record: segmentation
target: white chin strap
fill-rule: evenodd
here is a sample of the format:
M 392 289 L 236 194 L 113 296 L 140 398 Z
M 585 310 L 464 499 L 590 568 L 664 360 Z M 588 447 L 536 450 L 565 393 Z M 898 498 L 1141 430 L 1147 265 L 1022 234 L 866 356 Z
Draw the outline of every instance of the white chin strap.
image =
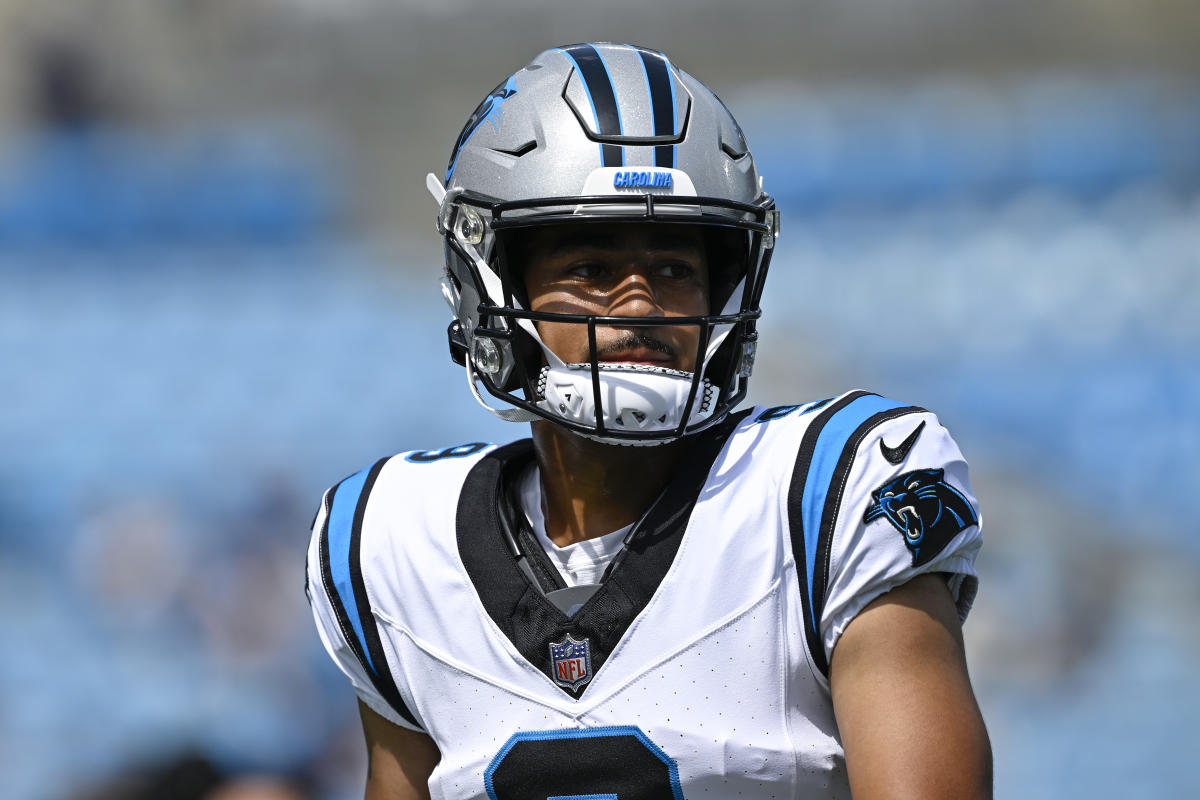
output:
M 679 428 L 693 382 L 693 374 L 667 368 L 631 363 L 600 363 L 599 367 L 599 389 L 603 426 L 608 431 L 623 433 L 657 433 L 673 431 Z M 563 364 L 541 369 L 538 390 L 542 398 L 536 405 L 555 416 L 589 426 L 597 425 L 594 389 L 590 364 Z M 688 421 L 689 425 L 703 420 L 711 415 L 715 389 L 707 379 L 701 380 Z M 588 438 L 607 443 L 630 445 L 652 445 L 665 443 L 665 439 L 635 440 L 605 437 L 601 434 L 581 434 Z
M 472 359 L 468 356 L 466 360 L 466 373 L 469 387 L 474 397 L 481 406 L 499 419 L 509 422 L 532 422 L 543 418 L 534 413 L 518 407 L 498 408 L 489 405 L 482 395 L 476 383 L 476 374 Z

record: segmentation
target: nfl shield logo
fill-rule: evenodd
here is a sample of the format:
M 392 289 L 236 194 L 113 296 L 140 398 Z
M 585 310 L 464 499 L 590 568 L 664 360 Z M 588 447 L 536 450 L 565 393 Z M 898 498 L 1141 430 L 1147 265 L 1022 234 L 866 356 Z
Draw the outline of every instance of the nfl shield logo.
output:
M 551 656 L 551 676 L 556 684 L 573 692 L 588 683 L 592 677 L 589 640 L 585 637 L 580 641 L 569 634 L 561 642 L 553 642 L 549 644 Z

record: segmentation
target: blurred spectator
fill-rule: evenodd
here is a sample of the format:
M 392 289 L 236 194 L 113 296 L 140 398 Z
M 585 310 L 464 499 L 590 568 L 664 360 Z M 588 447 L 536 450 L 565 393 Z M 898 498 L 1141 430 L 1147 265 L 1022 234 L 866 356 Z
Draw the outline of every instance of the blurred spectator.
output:
M 221 769 L 205 756 L 194 753 L 182 753 L 164 760 L 128 766 L 98 785 L 70 794 L 65 800 L 310 800 L 313 796 L 303 781 L 289 776 L 260 773 L 233 773 Z
M 74 582 L 86 595 L 85 607 L 105 627 L 142 629 L 171 623 L 166 617 L 177 603 L 188 562 L 188 548 L 175 511 L 166 505 L 138 500 L 114 504 L 94 512 L 81 525 L 75 545 L 70 551 Z
M 310 795 L 302 791 L 294 782 L 270 776 L 251 776 L 232 778 L 213 792 L 206 800 L 306 800 Z
M 35 49 L 32 58 L 32 68 L 35 116 L 50 129 L 77 130 L 89 127 L 106 114 L 108 104 L 96 81 L 96 65 L 79 46 L 63 41 L 45 43 Z
M 112 775 L 70 800 L 285 800 L 358 796 L 365 758 L 352 696 L 314 639 L 302 590 L 305 530 L 322 487 L 387 450 L 448 445 L 466 423 L 480 440 L 512 435 L 463 398 L 447 360 L 432 238 L 409 237 L 397 224 L 427 230 L 432 213 L 419 176 L 443 164 L 462 100 L 429 98 L 427 64 L 437 64 L 448 87 L 469 60 L 517 61 L 544 46 L 543 5 L 335 3 L 291 0 L 152 3 L 135 0 L 0 3 L 0 232 L 0 641 L 15 643 L 0 660 L 0 793 L 8 800 L 59 796 L 86 774 Z M 768 188 L 786 207 L 753 392 L 762 403 L 790 403 L 858 385 L 938 408 L 963 438 L 989 522 L 982 595 L 966 632 L 997 750 L 998 797 L 1132 796 L 1200 796 L 1186 753 L 1200 701 L 1190 679 L 1200 668 L 1200 544 L 1189 509 L 1200 474 L 1200 106 L 1195 69 L 1176 71 L 1148 56 L 1161 51 L 1197 61 L 1195 4 L 1107 4 L 1112 41 L 1146 50 L 1136 69 L 1075 65 L 1057 37 L 1097 36 L 1078 0 L 1069 26 L 1056 3 L 828 3 L 846 28 L 782 23 L 812 4 L 750 4 L 758 63 L 724 61 L 726 98 L 755 137 Z M 691 15 L 657 15 L 640 40 L 688 52 L 685 68 L 728 51 L 712 43 L 714 3 Z M 963 24 L 986 13 L 1030 23 L 1056 72 L 1021 57 L 994 60 L 1011 27 Z M 340 222 L 343 180 L 387 226 L 388 245 L 348 238 Z M 863 58 L 907 45 L 950 71 L 910 79 Z M 365 37 L 303 11 L 319 6 L 371 19 Z M 202 753 L 117 767 L 155 743 L 171 751 L 193 741 Z M 343 135 L 358 172 L 308 136 Z M 142 102 L 155 108 L 158 126 L 128 126 Z M 460 47 L 444 59 L 445 20 L 453 20 Z M 860 302 L 882 285 L 894 300 L 885 309 Z M 228 772 L 230 762 L 265 770 L 263 776 Z M 958 62 L 928 43 L 953 40 Z M 989 69 L 969 68 L 985 42 Z M 312 782 L 280 778 L 298 764 Z M 486 86 L 450 88 L 473 98 Z

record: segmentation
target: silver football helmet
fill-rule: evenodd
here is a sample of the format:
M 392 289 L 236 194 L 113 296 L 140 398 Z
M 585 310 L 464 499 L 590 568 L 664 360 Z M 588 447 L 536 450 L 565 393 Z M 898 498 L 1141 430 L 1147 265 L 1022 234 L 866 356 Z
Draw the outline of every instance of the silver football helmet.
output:
M 732 114 L 709 88 L 671 63 L 663 53 L 635 46 L 602 43 L 572 45 L 545 51 L 494 89 L 473 113 L 455 143 L 443 181 L 431 173 L 426 184 L 440 206 L 436 225 L 445 242 L 443 293 L 455 317 L 448 330 L 452 358 L 465 367 L 472 393 L 492 413 L 511 422 L 547 419 L 590 438 L 617 444 L 659 444 L 706 428 L 722 420 L 745 396 L 754 360 L 759 302 L 780 219 L 772 198 L 764 192 L 743 135 Z M 703 226 L 710 268 L 710 314 L 692 317 L 615 317 L 537 312 L 527 308 L 520 264 L 509 263 L 505 253 L 522 231 L 537 226 L 592 222 L 672 223 Z M 694 373 L 634 363 L 608 363 L 597 358 L 595 328 L 668 325 L 699 328 Z M 538 322 L 572 323 L 588 327 L 591 353 L 588 363 L 564 363 L 539 337 Z M 493 408 L 484 401 L 479 385 L 510 408 Z

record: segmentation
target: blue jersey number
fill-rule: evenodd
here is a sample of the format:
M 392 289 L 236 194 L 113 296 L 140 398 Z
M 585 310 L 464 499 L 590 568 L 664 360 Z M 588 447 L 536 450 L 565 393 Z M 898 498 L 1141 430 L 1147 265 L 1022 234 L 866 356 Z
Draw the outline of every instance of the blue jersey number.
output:
M 480 442 L 475 442 L 438 450 L 416 451 L 405 457 L 408 462 L 425 463 L 437 461 L 441 459 L 463 457 L 474 454 L 488 447 L 488 443 Z
M 513 735 L 492 760 L 485 774 L 485 785 L 490 800 L 683 800 L 676 763 L 634 725 L 588 729 L 524 732 Z

